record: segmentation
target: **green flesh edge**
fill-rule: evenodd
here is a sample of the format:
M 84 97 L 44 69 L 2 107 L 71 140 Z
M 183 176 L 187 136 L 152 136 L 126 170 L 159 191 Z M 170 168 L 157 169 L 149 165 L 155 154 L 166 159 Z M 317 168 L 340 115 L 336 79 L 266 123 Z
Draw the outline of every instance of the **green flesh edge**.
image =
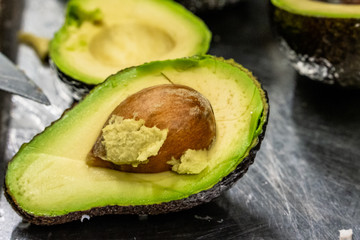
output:
M 104 83 L 94 88 L 86 98 L 28 143 L 24 144 L 9 164 L 6 175 L 6 188 L 15 203 L 24 211 L 35 216 L 59 216 L 74 212 L 88 210 L 92 208 L 113 205 L 126 206 L 158 204 L 175 200 L 183 199 L 191 195 L 210 188 L 234 170 L 249 153 L 250 149 L 256 145 L 266 120 L 268 108 L 265 95 L 258 82 L 246 69 L 232 61 L 227 61 L 210 56 L 198 56 L 189 58 L 154 62 L 134 68 L 129 68 L 109 77 Z M 91 149 L 103 125 L 114 108 L 128 96 L 146 87 L 169 83 L 163 74 L 170 78 L 172 82 L 189 86 L 204 95 L 211 103 L 214 111 L 217 127 L 217 138 L 208 155 L 209 159 L 208 167 L 198 175 L 183 175 L 172 172 L 149 174 L 127 173 L 109 169 L 89 166 L 85 163 L 86 156 Z
M 360 18 L 360 4 L 338 4 L 312 0 L 270 0 L 273 5 L 286 11 L 296 14 L 300 15 L 316 17 L 335 18 L 356 18 L 354 19 Z
M 211 38 L 211 34 L 204 22 L 176 2 L 168 0 L 72 0 L 68 2 L 65 22 L 61 29 L 56 33 L 50 44 L 50 57 L 58 69 L 66 75 L 74 79 L 89 85 L 95 85 L 104 81 L 108 76 L 128 67 L 140 65 L 151 61 L 173 59 L 201 54 L 205 54 L 208 50 Z

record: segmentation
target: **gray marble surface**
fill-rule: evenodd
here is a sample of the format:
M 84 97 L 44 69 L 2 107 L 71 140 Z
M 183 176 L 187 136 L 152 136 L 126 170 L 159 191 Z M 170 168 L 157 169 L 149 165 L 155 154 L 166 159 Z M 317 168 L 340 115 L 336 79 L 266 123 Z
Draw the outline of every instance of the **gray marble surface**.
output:
M 47 227 L 34 226 L 22 221 L 20 217 L 12 210 L 2 194 L 0 196 L 0 239 L 307 239 L 339 239 L 339 229 L 354 229 L 354 239 L 360 239 L 360 90 L 341 89 L 315 82 L 297 75 L 278 48 L 278 44 L 272 34 L 267 11 L 267 2 L 260 0 L 248 0 L 218 12 L 203 13 L 201 16 L 213 32 L 213 40 L 210 53 L 216 55 L 234 59 L 251 70 L 263 84 L 270 97 L 270 119 L 264 141 L 255 161 L 243 178 L 239 180 L 235 186 L 213 202 L 182 212 L 156 216 L 104 216 L 57 226 Z M 25 46 L 20 46 L 18 54 L 18 65 L 45 90 L 52 104 L 49 108 L 18 97 L 13 97 L 8 133 L 5 162 L 9 160 L 21 145 L 61 115 L 62 111 L 70 105 L 71 99 L 68 92 L 48 66 L 41 64 L 31 49 Z M 22 29 L 44 37 L 50 37 L 62 23 L 64 2 L 59 0 L 25 0 Z

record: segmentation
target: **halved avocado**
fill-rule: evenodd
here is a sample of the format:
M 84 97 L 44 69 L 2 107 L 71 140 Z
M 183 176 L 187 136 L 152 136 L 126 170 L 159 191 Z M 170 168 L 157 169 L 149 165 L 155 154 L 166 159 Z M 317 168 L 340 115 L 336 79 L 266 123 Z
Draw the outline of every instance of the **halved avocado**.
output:
M 300 74 L 316 80 L 331 84 L 337 84 L 343 86 L 360 87 L 360 0 L 340 0 L 336 1 L 324 0 L 271 0 L 271 16 L 277 35 L 280 37 L 281 43 L 291 62 L 294 67 Z
M 211 34 L 204 22 L 180 5 L 172 0 L 70 0 L 67 5 L 65 24 L 55 35 L 50 44 L 50 55 L 51 59 L 63 78 L 68 78 L 69 82 L 79 81 L 78 87 L 91 87 L 104 81 L 108 76 L 128 67 L 139 65 L 150 61 L 172 59 L 206 53 L 210 45 Z
M 109 77 L 106 81 L 95 88 L 77 105 L 64 113 L 62 117 L 22 147 L 8 165 L 5 182 L 6 194 L 7 198 L 17 212 L 25 219 L 35 224 L 47 225 L 67 222 L 80 219 L 83 214 L 91 216 L 110 214 L 157 214 L 183 210 L 209 201 L 218 196 L 244 174 L 253 161 L 265 132 L 269 109 L 266 93 L 250 72 L 232 60 L 225 60 L 209 56 L 196 56 L 182 59 L 152 62 L 136 67 L 129 68 Z M 104 124 L 115 108 L 129 96 L 146 88 L 169 83 L 170 78 L 172 84 L 185 85 L 197 91 L 207 98 L 211 104 L 216 122 L 216 140 L 208 151 L 207 167 L 198 174 L 181 174 L 171 171 L 155 173 L 129 173 L 102 167 L 89 166 L 86 162 L 87 157 L 98 137 Z

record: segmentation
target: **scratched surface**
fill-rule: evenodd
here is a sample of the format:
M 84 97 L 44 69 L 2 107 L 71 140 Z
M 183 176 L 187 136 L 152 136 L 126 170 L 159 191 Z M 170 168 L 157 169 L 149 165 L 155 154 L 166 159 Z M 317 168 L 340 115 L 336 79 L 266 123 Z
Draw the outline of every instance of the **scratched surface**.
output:
M 212 12 L 201 15 L 213 32 L 213 41 L 210 53 L 216 55 L 234 59 L 248 68 L 257 76 L 269 93 L 271 109 L 267 133 L 256 159 L 246 175 L 232 188 L 216 200 L 210 203 L 187 211 L 158 216 L 107 216 L 51 227 L 37 227 L 21 221 L 20 217 L 11 209 L 1 192 L 0 199 L 0 239 L 307 239 L 339 239 L 339 229 L 354 229 L 354 239 L 360 239 L 360 91 L 341 89 L 323 85 L 298 76 L 289 65 L 280 51 L 270 29 L 266 3 L 262 0 L 249 0 L 219 12 Z M 28 140 L 52 121 L 57 118 L 70 103 L 70 97 L 49 67 L 40 63 L 31 49 L 21 45 L 18 55 L 18 65 L 43 87 L 54 105 L 46 108 L 18 97 L 12 97 L 13 108 L 10 113 L 11 118 L 5 162 L 9 160 L 23 142 Z M 64 1 L 48 0 L 26 0 L 23 16 L 23 29 L 45 37 L 50 37 L 61 24 Z

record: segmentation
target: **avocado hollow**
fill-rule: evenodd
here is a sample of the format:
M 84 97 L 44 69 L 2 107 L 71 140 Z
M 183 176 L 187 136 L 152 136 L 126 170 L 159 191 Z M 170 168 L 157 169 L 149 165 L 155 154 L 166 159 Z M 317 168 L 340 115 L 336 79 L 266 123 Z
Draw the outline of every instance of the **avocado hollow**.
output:
M 52 62 L 61 79 L 73 89 L 75 98 L 80 98 L 96 85 L 104 81 L 108 76 L 117 72 L 122 69 L 143 64 L 150 61 L 171 59 L 207 53 L 211 39 L 211 33 L 203 21 L 179 4 L 173 1 L 163 0 L 72 0 L 67 3 L 65 20 L 63 25 L 55 34 L 50 43 L 49 55 Z

